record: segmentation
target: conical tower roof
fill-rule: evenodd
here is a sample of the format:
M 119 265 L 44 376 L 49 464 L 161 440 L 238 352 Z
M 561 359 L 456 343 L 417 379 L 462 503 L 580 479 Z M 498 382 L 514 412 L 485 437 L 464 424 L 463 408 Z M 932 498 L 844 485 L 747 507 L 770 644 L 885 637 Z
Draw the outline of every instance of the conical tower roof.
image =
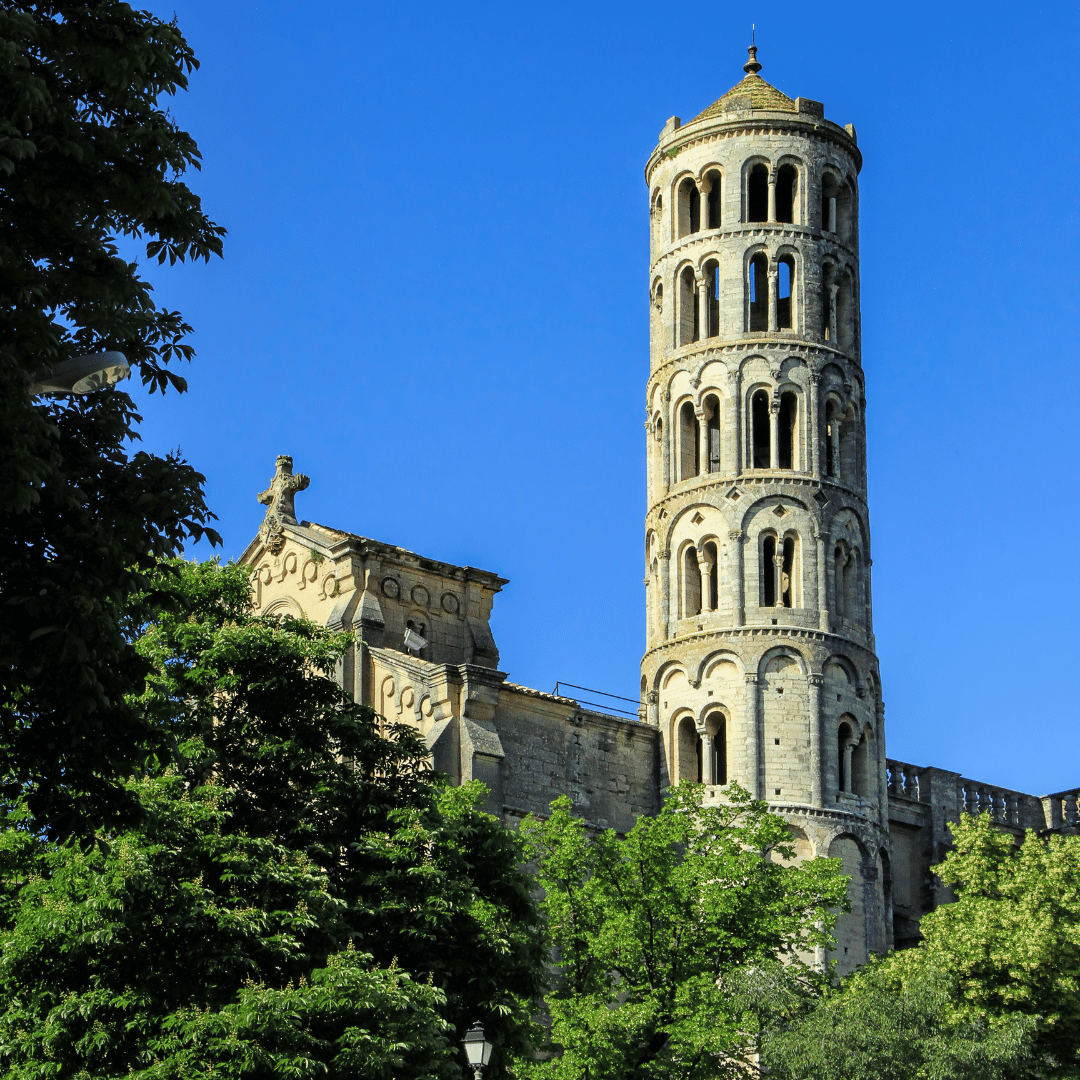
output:
M 745 75 L 743 79 L 697 116 L 691 122 L 716 116 L 722 113 L 730 100 L 739 96 L 749 96 L 751 109 L 759 110 L 797 112 L 796 102 L 771 85 L 758 74 L 762 66 L 756 59 L 757 47 L 752 45 L 749 49 L 750 58 L 744 66 Z

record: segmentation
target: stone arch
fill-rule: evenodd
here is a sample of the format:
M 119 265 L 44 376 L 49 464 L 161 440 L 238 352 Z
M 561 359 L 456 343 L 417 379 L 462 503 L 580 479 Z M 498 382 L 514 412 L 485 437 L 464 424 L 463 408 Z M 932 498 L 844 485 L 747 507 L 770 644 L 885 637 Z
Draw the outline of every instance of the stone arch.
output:
M 866 875 L 864 871 L 869 869 L 869 853 L 861 839 L 849 832 L 842 832 L 831 839 L 828 849 L 828 857 L 840 859 L 842 872 L 849 877 L 848 892 L 850 911 L 839 914 L 834 932 L 836 939 L 836 948 L 831 955 L 836 961 L 836 972 L 842 976 L 862 965 L 868 957 L 869 945 L 867 932 Z
M 689 687 L 689 680 L 684 666 L 678 661 L 668 661 L 659 667 L 654 677 L 654 688 L 659 691 L 673 687 L 679 676 Z
M 707 196 L 701 196 L 701 230 L 714 229 L 722 227 L 723 195 L 725 167 L 716 161 L 703 165 L 698 171 L 698 186 L 700 194 L 708 185 L 709 191 Z
M 751 155 L 742 162 L 740 178 L 741 202 L 740 221 L 744 223 L 766 222 L 767 218 L 767 185 L 771 170 L 770 159 L 762 155 Z M 764 191 L 760 190 L 760 179 L 763 175 L 765 187 Z
M 744 678 L 746 670 L 743 660 L 736 652 L 726 649 L 721 649 L 707 655 L 699 666 L 697 673 L 700 681 L 710 678 L 714 675 L 721 664 L 727 663 L 733 665 L 740 680 Z
M 797 865 L 810 860 L 814 857 L 813 845 L 804 829 L 800 826 L 788 822 L 787 829 L 791 837 L 790 844 L 794 850 L 794 857 L 790 859 L 781 857 L 778 853 L 774 854 L 773 859 L 785 866 Z
M 280 596 L 266 604 L 268 605 L 259 613 L 264 616 L 289 616 L 299 619 L 306 618 L 305 613 L 299 603 L 292 596 Z
M 757 664 L 757 672 L 760 679 L 767 674 L 780 673 L 783 669 L 775 666 L 770 670 L 771 666 L 785 660 L 793 663 L 797 670 L 789 673 L 804 676 L 808 674 L 808 665 L 806 659 L 798 649 L 788 645 L 777 645 L 765 650 L 760 657 Z
M 834 653 L 828 657 L 822 667 L 822 673 L 826 681 L 837 681 L 842 677 L 844 684 L 853 689 L 857 687 L 859 679 L 856 665 L 846 655 Z M 833 668 L 838 674 L 829 674 Z
M 672 240 L 678 240 L 694 234 L 700 231 L 700 202 L 697 178 L 690 170 L 684 170 L 676 175 L 671 182 Z
M 702 773 L 701 748 L 701 740 L 693 714 L 688 708 L 678 708 L 672 714 L 670 721 L 670 744 L 671 750 L 669 771 L 671 783 L 676 784 L 684 780 L 700 782 Z

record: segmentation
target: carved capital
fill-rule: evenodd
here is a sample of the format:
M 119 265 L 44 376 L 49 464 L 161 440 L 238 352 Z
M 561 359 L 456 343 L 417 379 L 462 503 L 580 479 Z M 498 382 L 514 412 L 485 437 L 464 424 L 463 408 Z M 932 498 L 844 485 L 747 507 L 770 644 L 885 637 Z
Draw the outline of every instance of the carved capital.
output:
M 807 677 L 807 681 L 809 685 L 816 688 L 821 688 L 824 684 L 824 678 L 822 674 L 811 673 Z
M 758 684 L 759 680 L 757 673 L 746 673 L 744 676 L 744 680 L 747 686 L 755 686 Z
M 808 375 L 811 385 L 815 386 L 819 384 L 822 377 L 820 372 L 812 371 Z
M 744 536 L 743 531 L 736 529 L 729 531 L 729 539 L 733 542 L 737 543 L 742 541 Z

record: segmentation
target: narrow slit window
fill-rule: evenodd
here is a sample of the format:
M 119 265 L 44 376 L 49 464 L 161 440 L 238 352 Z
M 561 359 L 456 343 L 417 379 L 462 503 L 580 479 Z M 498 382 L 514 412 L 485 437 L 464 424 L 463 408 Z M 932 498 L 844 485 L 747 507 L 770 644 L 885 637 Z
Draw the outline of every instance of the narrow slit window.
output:
M 700 426 L 692 402 L 686 400 L 679 409 L 679 458 L 680 462 L 679 479 L 685 480 L 698 475 L 700 471 L 699 448 Z
M 720 401 L 716 396 L 710 395 L 705 400 L 704 407 L 707 419 L 707 445 L 708 455 L 707 472 L 712 473 L 718 473 L 721 469 L 721 439 L 720 416 Z
M 754 393 L 752 400 L 752 468 L 769 468 L 771 461 L 769 397 L 765 390 L 759 390 Z
M 747 179 L 747 222 L 767 222 L 768 206 L 768 167 L 762 163 L 757 163 L 750 169 Z
M 712 229 L 719 228 L 721 224 L 721 190 L 722 178 L 719 172 L 710 172 L 708 176 L 710 187 L 707 202 L 707 222 L 705 227 Z
M 765 332 L 768 328 L 768 306 L 767 261 L 765 254 L 759 251 L 751 259 L 748 265 L 748 331 L 753 332 Z
M 783 607 L 792 608 L 796 606 L 796 541 L 792 535 L 784 538 L 783 547 L 781 585 Z
M 776 537 L 769 535 L 764 538 L 762 546 L 762 607 L 774 607 L 776 603 L 776 575 L 775 571 Z
M 794 223 L 796 219 L 796 201 L 798 185 L 798 171 L 793 165 L 782 165 L 778 171 L 776 186 L 776 221 L 782 223 Z
M 797 443 L 798 403 L 797 395 L 792 392 L 786 392 L 781 395 L 780 409 L 778 419 L 778 464 L 781 469 L 797 469 Z
M 778 273 L 777 325 L 780 330 L 793 329 L 793 302 L 794 260 L 789 256 L 784 256 L 779 260 Z
M 717 336 L 719 332 L 719 291 L 720 285 L 719 264 L 715 261 L 711 261 L 705 264 L 704 272 L 706 283 L 707 309 L 707 319 L 704 336 L 710 337 Z

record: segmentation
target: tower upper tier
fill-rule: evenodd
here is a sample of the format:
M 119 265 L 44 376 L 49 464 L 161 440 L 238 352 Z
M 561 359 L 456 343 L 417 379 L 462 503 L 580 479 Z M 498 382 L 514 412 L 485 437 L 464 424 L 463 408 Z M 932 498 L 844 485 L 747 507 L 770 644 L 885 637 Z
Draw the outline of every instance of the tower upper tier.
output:
M 646 166 L 651 218 L 650 294 L 652 299 L 651 358 L 653 371 L 676 354 L 723 342 L 774 337 L 797 338 L 827 347 L 859 363 L 858 274 L 858 174 L 861 164 L 854 128 L 825 120 L 823 104 L 804 98 L 792 99 L 761 78 L 754 47 L 743 79 L 686 125 L 675 116 L 668 121 Z

